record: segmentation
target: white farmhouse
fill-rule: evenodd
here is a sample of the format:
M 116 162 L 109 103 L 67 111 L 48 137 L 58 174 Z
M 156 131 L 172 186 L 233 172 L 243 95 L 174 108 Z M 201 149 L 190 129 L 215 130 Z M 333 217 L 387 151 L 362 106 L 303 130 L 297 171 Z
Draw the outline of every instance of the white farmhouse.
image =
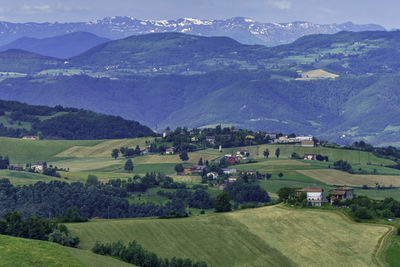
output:
M 216 180 L 218 177 L 218 173 L 216 172 L 209 172 L 208 174 L 207 172 L 207 177 L 209 177 L 210 179 L 210 177 L 214 180 Z
M 42 172 L 44 169 L 45 165 L 42 163 L 34 163 L 36 164 L 32 164 L 31 167 L 33 169 L 36 171 Z
M 311 203 L 314 206 L 322 206 L 320 205 L 324 202 L 328 202 L 323 198 L 323 192 L 324 192 L 323 188 L 316 186 L 312 186 L 312 187 L 300 189 L 301 190 L 297 190 L 297 197 L 300 197 L 301 193 L 304 192 L 307 194 L 307 201 Z

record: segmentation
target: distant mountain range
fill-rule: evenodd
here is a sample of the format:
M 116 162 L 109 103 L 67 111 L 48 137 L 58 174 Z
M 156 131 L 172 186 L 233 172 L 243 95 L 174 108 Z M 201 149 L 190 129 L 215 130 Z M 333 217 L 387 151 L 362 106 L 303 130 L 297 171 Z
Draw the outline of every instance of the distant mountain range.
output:
M 67 61 L 19 50 L 11 50 L 0 53 L 0 94 L 2 99 L 22 101 L 33 104 L 58 105 L 78 107 L 135 120 L 158 130 L 177 126 L 200 127 L 219 123 L 253 129 L 311 134 L 337 142 L 349 142 L 362 139 L 377 145 L 390 144 L 400 145 L 400 50 L 400 32 L 372 31 L 368 32 L 342 32 L 331 35 L 322 34 L 305 36 L 290 44 L 273 47 L 254 45 L 244 45 L 227 37 L 204 37 L 179 33 L 157 33 L 130 37 L 101 44 Z
M 77 55 L 84 52 L 93 47 L 106 42 L 110 41 L 109 39 L 97 36 L 91 33 L 83 32 L 76 32 L 63 35 L 47 38 L 40 39 L 36 38 L 28 37 L 23 37 L 16 40 L 6 45 L 0 47 L 0 51 L 5 51 L 11 49 L 19 49 L 47 56 L 54 57 L 62 59 L 66 59 Z
M 222 20 L 204 20 L 188 18 L 173 20 L 141 20 L 130 17 L 112 17 L 88 22 L 64 23 L 18 23 L 0 22 L 0 45 L 5 45 L 18 39 L 23 37 L 40 38 L 47 38 L 74 32 L 88 32 L 111 39 L 119 39 L 134 35 L 140 35 L 152 33 L 171 32 L 176 32 L 204 36 L 225 36 L 230 37 L 244 44 L 259 44 L 271 46 L 290 43 L 303 36 L 313 34 L 331 34 L 343 31 L 369 31 L 386 30 L 381 26 L 373 24 L 361 25 L 357 25 L 350 22 L 342 24 L 318 24 L 307 22 L 275 23 L 265 23 L 257 22 L 251 19 L 239 17 Z

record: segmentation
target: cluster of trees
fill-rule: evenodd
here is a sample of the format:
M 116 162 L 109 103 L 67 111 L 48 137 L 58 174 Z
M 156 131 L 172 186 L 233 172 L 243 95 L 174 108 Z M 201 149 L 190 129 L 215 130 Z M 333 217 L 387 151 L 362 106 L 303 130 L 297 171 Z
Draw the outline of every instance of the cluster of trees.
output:
M 285 187 L 281 187 L 277 192 L 278 197 L 280 202 L 285 201 L 289 199 L 292 199 L 296 197 L 297 191 L 300 188 Z
M 122 147 L 119 149 L 113 149 L 111 155 L 114 159 L 117 159 L 119 157 L 119 153 L 121 153 L 122 156 L 126 158 L 137 156 L 141 154 L 141 151 L 139 145 L 137 145 L 135 149 L 127 147 Z
M 49 241 L 58 243 L 64 246 L 75 247 L 79 244 L 79 238 L 74 236 L 70 233 L 65 225 L 57 223 L 57 220 L 52 220 L 44 218 L 37 216 L 24 219 L 22 213 L 18 212 L 12 212 L 4 215 L 4 220 L 0 220 L 0 234 L 13 236 L 31 239 L 35 239 L 40 240 Z
M 2 155 L 0 155 L 0 169 L 8 169 L 10 165 L 10 161 L 7 155 L 6 157 L 5 155 L 4 159 Z
M 400 202 L 391 198 L 386 198 L 383 200 L 373 200 L 365 196 L 358 196 L 351 200 L 346 200 L 341 202 L 335 203 L 339 206 L 349 206 L 351 212 L 356 218 L 361 219 L 384 218 L 400 218 Z
M 329 157 L 328 156 L 324 156 L 319 154 L 316 156 L 316 160 L 320 161 L 324 161 L 328 162 L 329 161 Z
M 58 218 L 63 216 L 61 214 L 71 207 L 76 207 L 78 214 L 83 217 L 91 218 L 95 217 L 108 218 L 125 218 L 159 216 L 169 214 L 171 209 L 184 214 L 185 208 L 184 204 L 177 201 L 169 201 L 163 205 L 159 205 L 151 203 L 137 203 L 129 204 L 127 199 L 128 193 L 127 188 L 124 187 L 110 186 L 111 184 L 89 184 L 85 185 L 79 182 L 69 183 L 58 181 L 52 181 L 48 183 L 38 182 L 32 185 L 16 186 L 12 185 L 8 179 L 0 179 L 0 218 L 11 211 L 20 211 L 25 217 L 34 216 L 38 216 L 52 218 Z M 145 178 L 142 182 L 147 183 Z M 116 185 L 118 182 L 112 184 Z
M 223 128 L 219 125 L 214 128 L 198 129 L 191 130 L 179 127 L 172 131 L 168 128 L 166 130 L 166 136 L 161 139 L 156 139 L 156 141 L 150 145 L 150 152 L 165 152 L 165 148 L 169 146 L 173 146 L 177 148 L 177 152 L 191 152 L 198 149 L 203 149 L 206 147 L 219 147 L 220 145 L 224 148 L 235 147 L 250 145 L 265 144 L 270 142 L 271 138 L 263 132 L 254 132 L 250 130 L 235 130 L 232 126 L 232 128 L 227 127 Z M 207 141 L 206 136 L 211 136 L 215 137 L 215 142 L 211 143 Z
M 94 253 L 98 254 L 111 256 L 126 262 L 142 267 L 207 267 L 207 264 L 204 262 L 193 262 L 189 259 L 178 259 L 174 257 L 171 260 L 166 258 L 159 258 L 156 254 L 145 249 L 139 244 L 135 241 L 130 242 L 126 247 L 123 243 L 119 241 L 112 243 L 104 243 L 96 242 L 92 250 Z
M 61 176 L 58 172 L 57 173 L 58 169 L 59 168 L 50 166 L 48 167 L 43 168 L 43 174 L 48 176 L 57 177 L 61 177 Z
M 78 209 L 75 207 L 71 207 L 66 210 L 67 211 L 62 212 L 62 214 L 61 216 L 56 218 L 58 222 L 62 223 L 81 222 L 87 222 L 88 220 L 88 218 L 82 217 L 79 216 Z
M 349 172 L 352 170 L 352 166 L 346 161 L 341 160 L 334 162 L 334 168 L 342 171 Z
M 110 185 L 115 188 L 120 188 L 128 192 L 146 192 L 150 188 L 159 186 L 163 188 L 171 189 L 186 188 L 186 184 L 184 183 L 175 182 L 172 178 L 159 173 L 158 174 L 154 173 L 146 173 L 146 175 L 142 177 L 136 175 L 132 178 L 128 178 L 127 180 L 115 179 L 108 181 L 106 185 Z
M 224 191 L 228 193 L 231 199 L 239 203 L 252 202 L 270 202 L 270 198 L 267 192 L 260 187 L 259 185 L 255 184 L 250 184 L 246 183 L 243 181 L 236 181 L 238 182 L 230 183 L 228 185 Z

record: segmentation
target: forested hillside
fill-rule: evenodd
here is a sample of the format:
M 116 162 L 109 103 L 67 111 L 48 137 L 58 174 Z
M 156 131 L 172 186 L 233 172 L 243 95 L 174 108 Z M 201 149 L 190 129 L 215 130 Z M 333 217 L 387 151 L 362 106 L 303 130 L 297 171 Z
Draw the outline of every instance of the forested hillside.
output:
M 45 106 L 33 106 L 17 102 L 7 101 L 0 100 L 0 136 L 15 137 L 21 137 L 25 135 L 38 135 L 43 138 L 58 139 L 103 139 L 126 138 L 154 135 L 153 131 L 147 127 L 142 125 L 135 121 L 129 121 L 120 117 L 100 114 L 91 111 L 73 108 L 65 108 L 61 106 L 57 106 L 53 108 Z
M 37 104 L 71 106 L 124 117 L 161 130 L 168 126 L 174 127 L 178 126 L 199 127 L 220 123 L 244 128 L 312 134 L 338 142 L 347 143 L 362 139 L 374 144 L 395 144 L 400 136 L 399 106 L 400 32 L 343 32 L 332 35 L 316 35 L 303 37 L 291 44 L 274 47 L 244 45 L 225 37 L 203 37 L 174 33 L 152 34 L 132 37 L 102 44 L 65 62 L 32 55 L 25 57 L 20 50 L 17 57 L 8 56 L 8 63 L 0 66 L 0 70 L 9 70 L 0 76 L 0 92 L 3 99 L 16 100 Z M 8 51 L 0 55 L 5 56 L 18 51 Z M 30 67 L 27 58 L 35 58 Z
M 100 37 L 90 33 L 84 32 L 75 32 L 63 35 L 47 38 L 41 39 L 29 37 L 23 37 L 12 42 L 6 45 L 0 46 L 0 51 L 6 51 L 12 49 L 18 49 L 40 54 L 47 56 L 65 59 L 75 56 L 95 46 L 105 42 L 109 41 L 109 39 Z

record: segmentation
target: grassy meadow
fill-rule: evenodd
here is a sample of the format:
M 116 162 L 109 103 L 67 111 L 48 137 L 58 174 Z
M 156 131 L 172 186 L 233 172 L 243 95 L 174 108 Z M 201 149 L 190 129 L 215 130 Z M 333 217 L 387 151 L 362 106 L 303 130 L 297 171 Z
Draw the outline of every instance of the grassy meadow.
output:
M 280 206 L 265 207 L 222 214 L 211 214 L 192 217 L 184 219 L 139 219 L 103 220 L 77 224 L 69 224 L 68 228 L 81 238 L 80 248 L 90 250 L 95 241 L 120 241 L 127 242 L 136 240 L 147 249 L 157 253 L 163 257 L 187 257 L 197 260 L 203 260 L 212 266 L 310 266 L 332 266 L 339 262 L 345 262 L 350 266 L 375 266 L 374 260 L 374 252 L 379 240 L 387 231 L 388 227 L 378 225 L 356 224 L 343 217 L 339 213 L 308 209 L 293 209 Z
M 102 220 L 79 224 L 68 224 L 69 229 L 81 238 L 80 249 L 63 248 L 51 243 L 32 243 L 32 250 L 28 257 L 19 259 L 20 266 L 64 266 L 56 261 L 71 262 L 71 266 L 125 266 L 120 262 L 114 259 L 93 254 L 89 251 L 96 240 L 109 242 L 121 240 L 125 242 L 136 240 L 146 248 L 162 257 L 179 257 L 205 261 L 212 266 L 258 266 L 266 264 L 272 266 L 329 266 L 339 262 L 348 262 L 350 266 L 375 266 L 374 253 L 379 240 L 388 229 L 384 226 L 353 223 L 338 213 L 311 209 L 291 209 L 280 206 L 274 206 L 222 214 L 214 214 L 208 209 L 205 215 L 199 215 L 199 210 L 192 211 L 195 216 L 189 218 L 164 220 L 156 219 L 136 219 Z M 125 158 L 111 159 L 111 150 L 123 146 L 134 147 L 138 145 L 143 149 L 148 138 L 90 141 L 35 141 L 7 138 L 0 138 L 0 154 L 9 155 L 12 164 L 24 164 L 29 162 L 44 161 L 57 167 L 69 169 L 69 171 L 59 171 L 61 178 L 55 178 L 34 173 L 0 170 L 0 177 L 8 178 L 13 184 L 20 185 L 30 184 L 40 181 L 48 182 L 53 180 L 86 182 L 88 175 L 96 175 L 102 183 L 112 179 L 127 179 L 136 174 L 142 175 L 148 172 L 160 172 L 171 176 L 174 180 L 192 185 L 201 182 L 201 177 L 194 175 L 175 175 L 174 166 L 180 162 L 186 165 L 195 164 L 201 159 L 210 161 L 227 153 L 235 153 L 241 149 L 248 149 L 254 162 L 234 166 L 239 170 L 256 170 L 262 173 L 269 173 L 273 176 L 268 180 L 261 180 L 257 183 L 268 192 L 272 198 L 277 198 L 277 191 L 282 187 L 305 187 L 316 185 L 323 187 L 326 193 L 335 185 L 343 185 L 354 186 L 356 194 L 378 199 L 387 197 L 400 198 L 400 171 L 384 167 L 394 162 L 363 152 L 326 148 L 306 148 L 288 145 L 265 145 L 240 148 L 225 149 L 221 152 L 215 149 L 211 149 L 189 153 L 189 160 L 183 163 L 177 155 L 148 154 L 132 158 L 135 168 L 131 173 L 124 171 Z M 130 203 L 149 202 L 164 204 L 167 200 L 156 193 L 161 188 L 150 188 L 147 192 L 134 194 L 128 199 Z M 370 173 L 374 170 L 377 174 L 360 175 L 347 173 L 330 168 L 335 160 L 346 160 L 357 170 L 361 169 Z M 289 159 L 293 151 L 299 154 L 314 153 L 330 157 L 328 162 L 307 161 Z M 13 246 L 8 246 L 4 238 L 0 238 L 0 247 L 3 243 L 10 250 L 15 246 L 9 259 L 14 260 L 27 251 L 19 240 L 13 241 Z M 393 262 L 396 257 L 397 238 L 393 237 L 391 245 L 387 249 L 387 261 Z M 390 190 L 360 189 L 365 184 L 374 187 L 376 182 L 383 185 L 396 187 Z M 207 190 L 214 197 L 221 191 L 216 187 L 212 187 Z M 266 160 L 262 152 L 268 147 L 271 156 Z M 275 150 L 278 146 L 281 151 L 280 158 L 275 158 Z M 49 256 L 41 251 L 43 245 L 50 252 Z M 175 189 L 163 189 L 171 192 Z M 282 171 L 283 177 L 277 176 Z M 37 255 L 44 255 L 40 259 Z
M 103 141 L 96 140 L 85 140 L 81 141 L 69 140 L 26 140 L 11 138 L 0 137 L 0 155 L 6 156 L 7 154 L 11 160 L 11 164 L 23 164 L 31 162 L 32 163 L 42 161 L 53 161 L 61 159 L 55 156 L 73 146 L 93 146 Z
M 332 185 L 345 185 L 349 186 L 362 187 L 363 185 L 367 185 L 371 187 L 375 187 L 378 182 L 381 186 L 385 186 L 387 187 L 391 185 L 394 187 L 400 187 L 400 176 L 384 175 L 362 175 L 352 174 L 345 172 L 337 170 L 331 169 L 316 169 L 312 170 L 298 170 L 297 172 L 315 179 L 327 184 Z
M 85 182 L 89 175 L 96 175 L 101 182 L 106 182 L 110 179 L 127 179 L 135 175 L 143 175 L 150 172 L 160 172 L 172 177 L 177 181 L 192 184 L 201 182 L 201 177 L 194 175 L 175 175 L 174 165 L 181 163 L 188 165 L 197 163 L 201 157 L 203 162 L 212 160 L 228 153 L 236 154 L 239 149 L 248 149 L 252 159 L 257 161 L 254 163 L 237 165 L 233 168 L 240 170 L 256 170 L 262 173 L 272 173 L 272 179 L 258 182 L 272 197 L 276 198 L 276 192 L 282 187 L 305 187 L 317 184 L 328 190 L 334 185 L 343 185 L 354 186 L 358 194 L 366 195 L 379 200 L 387 196 L 400 199 L 399 189 L 383 190 L 363 190 L 358 188 L 365 184 L 374 188 L 377 181 L 380 185 L 400 187 L 400 170 L 385 167 L 380 165 L 395 164 L 390 160 L 378 158 L 370 153 L 321 147 L 311 148 L 288 145 L 264 145 L 225 149 L 221 152 L 215 149 L 210 149 L 189 153 L 189 161 L 183 162 L 179 159 L 179 155 L 171 155 L 149 154 L 132 158 L 134 165 L 133 173 L 126 172 L 123 167 L 126 162 L 126 158 L 111 159 L 111 152 L 114 148 L 127 147 L 135 148 L 137 144 L 142 150 L 151 138 L 118 139 L 114 140 L 86 141 L 45 140 L 34 141 L 9 138 L 0 138 L 0 155 L 10 155 L 11 163 L 22 165 L 29 162 L 44 161 L 60 168 L 69 169 L 67 172 L 60 171 L 62 181 L 71 182 L 77 181 Z M 14 184 L 19 185 L 30 184 L 40 181 L 60 180 L 61 179 L 31 173 L 2 170 L 0 176 L 9 179 Z M 370 173 L 367 175 L 353 175 L 348 173 L 330 169 L 334 161 L 340 159 L 347 160 L 356 172 L 361 170 Z M 328 162 L 324 162 L 297 160 L 290 159 L 292 152 L 302 155 L 308 153 L 315 153 L 330 157 Z M 265 159 L 262 152 L 268 148 L 270 152 L 269 158 Z M 275 150 L 279 147 L 281 151 L 280 157 L 276 159 Z M 284 177 L 277 177 L 281 171 Z
M 0 170 L 0 177 L 9 179 L 12 184 L 17 185 L 22 185 L 35 183 L 39 181 L 48 182 L 52 181 L 53 180 L 60 180 L 60 178 L 57 178 L 44 175 L 35 173 L 24 172 L 18 171 L 4 170 Z
M 269 158 L 275 158 L 275 152 L 278 147 L 280 150 L 280 159 L 286 159 L 290 158 L 292 153 L 295 152 L 300 155 L 309 154 L 320 154 L 324 156 L 328 156 L 330 161 L 345 160 L 352 164 L 357 164 L 366 165 L 369 163 L 372 165 L 390 165 L 396 163 L 390 160 L 377 157 L 371 153 L 352 150 L 348 150 L 332 148 L 320 147 L 303 147 L 291 145 L 281 145 L 269 144 L 267 145 L 249 146 L 245 147 L 224 149 L 222 153 L 232 153 L 236 154 L 236 151 L 244 149 L 247 149 L 252 157 L 256 159 L 259 158 L 264 158 L 263 153 L 265 149 L 269 149 L 270 154 Z
M 9 267 L 17 266 L 20 267 L 36 266 L 57 267 L 102 267 L 133 266 L 109 257 L 98 255 L 86 250 L 81 250 L 73 248 L 64 247 L 54 243 L 36 240 L 19 238 L 10 236 L 0 235 L 0 266 Z

